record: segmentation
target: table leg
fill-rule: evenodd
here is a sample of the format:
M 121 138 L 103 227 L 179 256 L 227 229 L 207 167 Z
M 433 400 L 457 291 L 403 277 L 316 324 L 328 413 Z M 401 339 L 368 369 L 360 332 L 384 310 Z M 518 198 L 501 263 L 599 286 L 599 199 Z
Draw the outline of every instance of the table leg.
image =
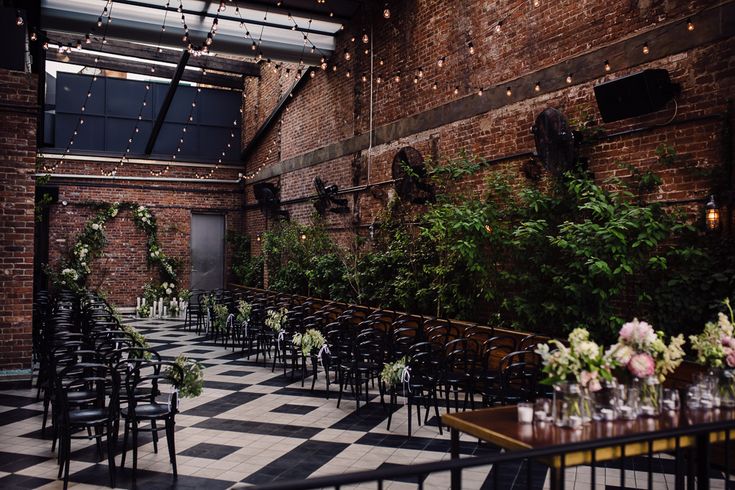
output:
M 709 472 L 710 464 L 710 454 L 709 433 L 705 433 L 705 434 L 697 436 L 696 444 L 697 452 L 697 490 L 709 490 L 710 486 Z
M 452 460 L 459 460 L 459 431 L 453 427 L 450 432 L 451 436 L 451 441 L 450 452 Z M 461 469 L 452 469 L 451 472 L 451 490 L 461 490 L 462 486 L 461 476 Z

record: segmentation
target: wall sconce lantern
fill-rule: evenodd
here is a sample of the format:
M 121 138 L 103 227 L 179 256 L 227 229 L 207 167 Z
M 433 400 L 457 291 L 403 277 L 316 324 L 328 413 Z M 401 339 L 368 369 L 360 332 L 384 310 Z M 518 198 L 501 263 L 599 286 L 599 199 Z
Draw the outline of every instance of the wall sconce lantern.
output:
M 705 220 L 706 230 L 711 232 L 718 231 L 720 227 L 720 211 L 715 200 L 714 195 L 711 195 L 708 201 L 705 206 Z
M 256 241 L 259 242 L 261 241 L 261 233 L 257 233 L 256 237 Z
M 306 241 L 307 236 L 305 235 L 307 234 L 303 233 L 300 236 L 301 242 Z

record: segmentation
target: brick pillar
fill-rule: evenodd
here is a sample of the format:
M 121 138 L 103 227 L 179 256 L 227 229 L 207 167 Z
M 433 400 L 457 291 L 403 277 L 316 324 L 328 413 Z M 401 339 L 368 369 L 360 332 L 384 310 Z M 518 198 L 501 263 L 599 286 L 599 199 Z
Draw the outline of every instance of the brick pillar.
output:
M 0 381 L 15 379 L 28 379 L 30 375 L 32 348 L 32 329 L 34 226 L 34 178 L 36 151 L 37 107 L 37 75 L 0 69 L 0 247 L 2 251 L 0 258 Z

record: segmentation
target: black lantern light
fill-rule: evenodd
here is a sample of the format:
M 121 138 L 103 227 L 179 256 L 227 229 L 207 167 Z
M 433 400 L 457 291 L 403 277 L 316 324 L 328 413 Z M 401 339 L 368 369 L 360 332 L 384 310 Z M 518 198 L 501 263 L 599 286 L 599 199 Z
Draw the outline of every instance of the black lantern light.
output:
M 720 226 L 720 211 L 718 206 L 715 200 L 714 195 L 711 195 L 708 201 L 705 206 L 705 224 L 707 231 L 713 232 L 719 230 Z

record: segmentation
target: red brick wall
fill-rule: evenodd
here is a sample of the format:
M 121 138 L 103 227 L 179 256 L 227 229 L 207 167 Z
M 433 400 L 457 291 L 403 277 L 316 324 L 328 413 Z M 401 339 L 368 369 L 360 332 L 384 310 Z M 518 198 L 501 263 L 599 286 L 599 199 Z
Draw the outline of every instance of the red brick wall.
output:
M 148 207 L 157 219 L 159 241 L 165 253 L 170 257 L 181 260 L 179 278 L 181 287 L 189 289 L 191 265 L 190 249 L 191 217 L 192 212 L 225 214 L 226 231 L 241 231 L 243 193 L 240 184 L 215 183 L 204 180 L 193 182 L 164 182 L 127 180 L 123 177 L 150 177 L 150 166 L 127 164 L 119 170 L 117 180 L 66 179 L 52 178 L 50 185 L 59 185 L 59 200 L 50 210 L 50 234 L 49 263 L 56 268 L 60 258 L 72 247 L 81 228 L 95 212 L 83 204 L 90 201 L 113 202 L 135 202 Z M 141 287 L 150 280 L 160 281 L 157 267 L 149 268 L 146 259 L 146 235 L 134 226 L 130 211 L 122 211 L 106 225 L 107 245 L 102 256 L 93 263 L 87 285 L 105 292 L 113 303 L 119 306 L 135 306 L 135 298 L 141 295 Z M 110 167 L 110 163 L 65 161 L 55 172 L 80 175 L 100 175 L 100 169 Z M 172 167 L 165 177 L 192 178 L 196 171 L 203 173 L 203 168 Z M 213 179 L 235 181 L 238 177 L 238 169 L 222 168 L 215 171 Z M 229 280 L 232 253 L 228 245 L 225 255 L 225 281 Z
M 653 39 L 649 54 L 640 61 L 642 46 L 630 41 L 623 54 L 604 75 L 604 58 L 596 60 L 603 75 L 593 81 L 574 80 L 559 91 L 535 93 L 527 87 L 514 86 L 514 93 L 527 93 L 482 114 L 375 146 L 371 152 L 360 150 L 356 156 L 370 161 L 370 183 L 391 179 L 390 164 L 398 149 L 410 144 L 429 157 L 433 140 L 440 158 L 454 157 L 462 148 L 488 159 L 535 149 L 530 129 L 537 115 L 547 107 L 556 107 L 572 119 L 588 114 L 601 121 L 593 91 L 594 84 L 648 68 L 665 68 L 682 89 L 678 102 L 677 121 L 726 112 L 726 101 L 735 91 L 735 44 L 731 38 L 708 42 L 695 41 L 714 26 L 698 23 L 700 12 L 713 4 L 705 0 L 658 2 L 611 2 L 592 0 L 582 6 L 573 0 L 541 1 L 539 7 L 531 7 L 532 2 L 443 2 L 436 0 L 418 0 L 410 2 L 393 2 L 390 21 L 376 15 L 373 32 L 375 75 L 383 77 L 383 83 L 375 86 L 373 124 L 378 127 L 468 96 L 473 98 L 479 87 L 504 86 L 523 76 L 558 64 L 560 80 L 564 80 L 566 60 L 625 40 L 647 30 L 675 21 L 681 37 L 690 36 L 694 46 L 663 57 L 659 54 L 665 46 Z M 367 132 L 369 125 L 369 83 L 361 82 L 361 74 L 369 71 L 369 59 L 359 38 L 364 28 L 370 33 L 362 15 L 337 40 L 337 70 L 319 71 L 292 100 L 283 115 L 280 138 L 273 130 L 246 164 L 246 173 L 280 161 L 263 150 L 276 146 L 282 161 Z M 723 120 L 709 119 L 671 125 L 603 140 L 587 151 L 591 168 L 600 180 L 612 175 L 625 176 L 631 172 L 617 168 L 620 161 L 660 171 L 664 183 L 649 200 L 700 200 L 699 211 L 712 187 L 718 185 L 707 172 L 724 163 Z M 300 170 L 287 171 L 278 176 L 284 200 L 314 195 L 312 178 L 317 175 L 344 188 L 352 184 L 353 153 Z M 252 82 L 245 105 L 246 113 L 257 101 L 259 114 L 275 106 L 274 85 L 265 77 Z M 607 134 L 664 122 L 674 113 L 672 104 L 666 111 L 601 126 Z M 521 166 L 528 158 L 510 159 L 483 172 L 468 183 L 479 188 L 487 174 L 501 169 L 522 180 Z M 360 194 L 361 224 L 369 224 L 385 203 L 366 192 Z M 660 167 L 654 151 L 661 144 L 673 145 L 680 156 L 671 168 Z M 259 211 L 254 209 L 246 214 L 246 230 L 253 236 L 265 226 Z M 285 206 L 296 220 L 304 220 L 313 212 L 310 202 Z M 495 32 L 495 21 L 522 3 L 503 23 L 500 32 Z M 332 226 L 342 227 L 344 218 L 331 216 Z M 470 57 L 465 42 L 471 40 L 477 52 Z M 412 81 L 420 66 L 425 74 L 416 84 Z M 687 32 L 686 19 L 692 17 L 696 30 Z M 435 61 L 441 56 L 448 57 L 441 69 Z M 343 59 L 345 49 L 353 53 L 350 62 Z M 400 70 L 401 83 L 389 80 Z M 249 189 L 247 203 L 253 202 Z M 439 89 L 430 88 L 436 80 Z M 344 76 L 348 68 L 353 76 Z
M 35 164 L 37 104 L 36 100 L 37 79 L 35 75 L 5 70 L 0 70 L 0 244 L 2 248 L 0 276 L 0 379 L 12 370 L 30 369 L 32 342 L 33 256 L 34 242 L 34 183 L 33 176 Z

